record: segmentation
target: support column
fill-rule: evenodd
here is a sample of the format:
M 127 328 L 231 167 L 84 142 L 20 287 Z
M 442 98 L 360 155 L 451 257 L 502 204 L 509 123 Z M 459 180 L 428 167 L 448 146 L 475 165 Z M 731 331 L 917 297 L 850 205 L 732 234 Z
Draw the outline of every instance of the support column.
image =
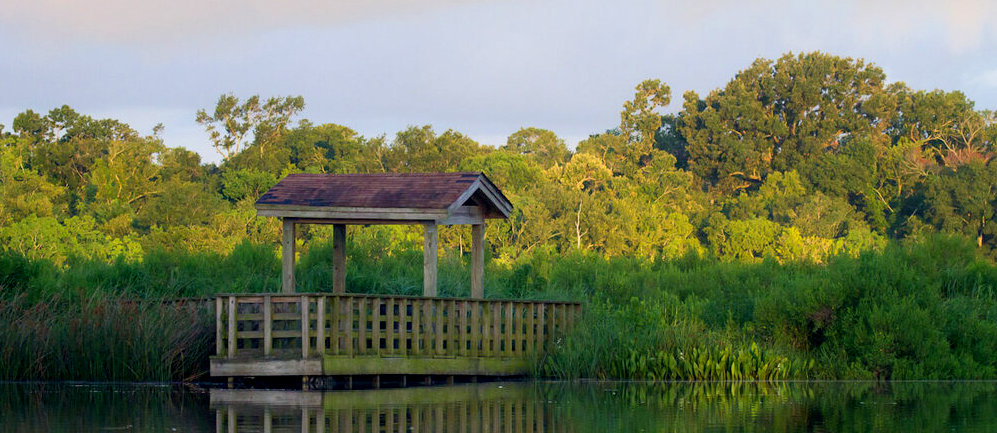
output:
M 346 258 L 345 254 L 346 226 L 343 224 L 335 224 L 333 227 L 333 293 L 341 294 L 345 293 L 346 275 Z
M 472 224 L 472 249 L 471 260 L 472 264 L 471 281 L 471 298 L 476 299 L 483 299 L 484 246 L 484 224 Z
M 282 293 L 295 293 L 295 278 L 294 274 L 295 256 L 295 242 L 296 228 L 294 220 L 289 218 L 283 218 L 282 245 Z
M 427 297 L 433 297 L 437 296 L 437 273 L 438 251 L 438 231 L 435 223 L 426 223 L 424 226 L 424 291 L 423 295 Z

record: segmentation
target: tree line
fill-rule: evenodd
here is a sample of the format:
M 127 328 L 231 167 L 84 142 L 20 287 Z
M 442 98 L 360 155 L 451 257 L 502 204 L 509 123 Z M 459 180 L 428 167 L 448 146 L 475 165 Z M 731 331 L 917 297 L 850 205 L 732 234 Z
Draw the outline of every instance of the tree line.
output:
M 733 260 L 825 261 L 831 256 L 881 248 L 890 241 L 941 232 L 968 237 L 989 256 L 997 246 L 995 215 L 997 169 L 992 161 L 997 130 L 994 111 L 980 110 L 961 91 L 915 90 L 900 82 L 888 82 L 882 68 L 862 60 L 815 52 L 757 60 L 723 86 L 704 95 L 686 91 L 678 113 L 664 113 L 673 96 L 669 85 L 654 79 L 637 84 L 633 98 L 623 103 L 618 126 L 591 135 L 572 150 L 554 131 L 528 126 L 511 134 L 503 146 L 486 146 L 455 130 L 437 131 L 430 125 L 411 126 L 393 136 L 365 137 L 344 125 L 297 120 L 306 103 L 301 96 L 271 97 L 222 95 L 213 110 L 199 110 L 195 115 L 222 162 L 205 165 L 196 152 L 164 144 L 159 126 L 146 136 L 118 120 L 93 118 L 65 106 L 41 114 L 28 109 L 14 118 L 9 131 L 0 124 L 0 244 L 9 252 L 62 264 L 76 259 L 139 260 L 151 250 L 227 253 L 241 242 L 276 245 L 280 238 L 278 221 L 257 217 L 252 202 L 287 173 L 346 173 L 484 171 L 510 198 L 516 209 L 509 220 L 488 225 L 491 256 L 513 260 L 523 254 L 592 251 L 607 255 L 671 259 L 694 253 Z M 418 227 L 351 228 L 351 236 L 389 234 L 393 245 L 418 247 Z M 470 241 L 464 227 L 441 231 L 441 243 L 449 250 L 466 251 Z M 323 227 L 306 228 L 302 241 L 330 236 Z

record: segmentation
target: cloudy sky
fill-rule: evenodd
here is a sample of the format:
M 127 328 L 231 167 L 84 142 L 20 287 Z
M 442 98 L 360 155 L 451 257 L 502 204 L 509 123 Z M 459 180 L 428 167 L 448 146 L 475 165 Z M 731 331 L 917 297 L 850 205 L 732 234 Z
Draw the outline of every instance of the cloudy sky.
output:
M 369 136 L 393 134 L 409 125 L 433 124 L 439 132 L 453 127 L 486 144 L 502 144 L 510 133 L 525 125 L 551 129 L 572 143 L 617 124 L 621 103 L 632 96 L 634 85 L 646 78 L 660 78 L 672 87 L 675 102 L 688 89 L 704 94 L 720 86 L 757 57 L 776 58 L 783 53 L 816 50 L 869 60 L 886 70 L 888 78 L 921 89 L 963 90 L 980 108 L 997 109 L 997 31 L 987 24 L 997 21 L 997 7 L 985 0 L 841 0 L 829 1 L 731 0 L 668 1 L 506 0 L 140 0 L 14 0 L 0 8 L 0 124 L 10 125 L 14 115 L 26 109 L 45 112 L 64 103 L 86 114 L 123 120 L 145 134 L 162 121 L 167 145 L 197 150 L 209 161 L 219 160 L 193 118 L 197 108 L 212 108 L 220 94 L 303 95 L 308 106 L 302 116 L 316 123 L 340 123 Z

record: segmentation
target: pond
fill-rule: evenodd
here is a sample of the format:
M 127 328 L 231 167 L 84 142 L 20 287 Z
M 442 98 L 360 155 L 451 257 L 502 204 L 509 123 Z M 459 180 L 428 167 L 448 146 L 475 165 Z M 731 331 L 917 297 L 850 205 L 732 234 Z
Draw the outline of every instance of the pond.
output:
M 0 431 L 5 432 L 366 432 L 735 432 L 899 432 L 930 431 L 997 432 L 997 382 L 792 382 L 765 384 L 749 383 L 666 383 L 652 384 L 609 382 L 496 382 L 476 384 L 351 391 L 299 391 L 230 389 L 139 385 L 0 384 Z

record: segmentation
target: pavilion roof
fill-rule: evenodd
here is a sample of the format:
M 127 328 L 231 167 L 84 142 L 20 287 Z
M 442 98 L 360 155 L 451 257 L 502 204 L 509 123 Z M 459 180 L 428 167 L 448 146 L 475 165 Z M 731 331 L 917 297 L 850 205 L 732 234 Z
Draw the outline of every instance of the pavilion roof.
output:
M 442 224 L 462 224 L 486 218 L 507 218 L 513 206 L 497 187 L 482 172 L 456 172 L 452 173 L 323 174 L 293 174 L 284 178 L 257 200 L 256 207 L 260 216 L 268 216 L 310 219 L 319 222 L 368 224 L 435 221 Z

